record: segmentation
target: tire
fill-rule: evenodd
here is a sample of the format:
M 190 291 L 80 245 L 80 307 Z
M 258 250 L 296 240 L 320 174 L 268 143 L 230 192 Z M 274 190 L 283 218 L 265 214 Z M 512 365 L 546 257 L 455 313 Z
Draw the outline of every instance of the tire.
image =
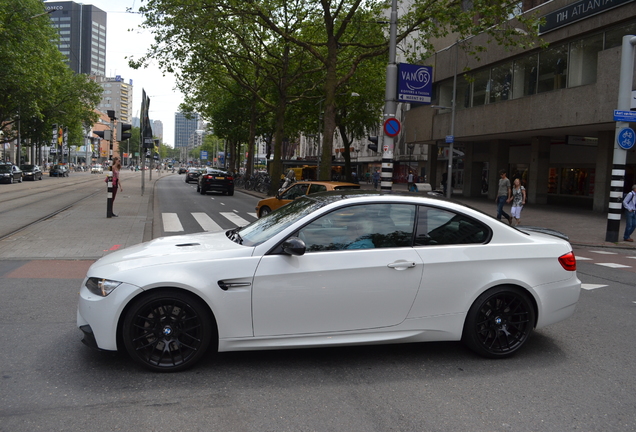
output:
M 20 177 L 18 181 L 20 183 L 24 182 L 23 181 L 23 177 Z
M 128 309 L 123 323 L 122 334 L 124 345 L 128 353 L 136 362 L 153 371 L 162 372 L 176 372 L 192 367 L 205 355 L 210 345 L 218 346 L 216 328 L 209 310 L 194 296 L 186 292 L 159 290 L 135 300 Z
M 13 184 L 14 182 L 14 178 L 12 174 L 9 178 L 9 184 Z
M 196 192 L 199 193 L 200 193 L 200 187 L 197 183 L 197 187 Z
M 512 355 L 523 346 L 531 334 L 535 324 L 535 309 L 529 294 L 518 288 L 510 286 L 501 286 L 487 291 L 478 297 L 471 307 L 467 315 L 463 331 L 462 340 L 467 346 L 478 354 L 488 358 L 504 358 Z
M 201 195 L 206 195 L 206 192 L 204 188 L 202 187 L 201 187 L 199 192 L 200 192 Z
M 233 196 L 234 194 L 234 189 L 230 189 L 229 191 L 228 189 L 227 195 L 229 196 Z
M 263 206 L 259 211 L 259 218 L 263 217 L 270 213 L 271 213 L 271 209 L 267 206 Z

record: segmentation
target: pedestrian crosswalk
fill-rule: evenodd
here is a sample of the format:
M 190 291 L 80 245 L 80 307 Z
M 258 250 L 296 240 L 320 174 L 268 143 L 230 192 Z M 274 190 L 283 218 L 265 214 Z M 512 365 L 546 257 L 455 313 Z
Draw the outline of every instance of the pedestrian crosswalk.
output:
M 224 218 L 219 220 L 231 222 L 230 224 L 224 223 L 218 223 L 208 214 L 204 212 L 194 212 L 190 213 L 179 214 L 175 213 L 162 213 L 163 232 L 168 233 L 174 233 L 185 232 L 184 225 L 181 218 L 186 217 L 192 217 L 201 229 L 193 231 L 198 232 L 204 231 L 209 232 L 220 231 L 231 227 L 227 225 L 239 226 L 243 226 L 247 225 L 257 218 L 256 213 L 247 213 L 246 216 L 252 220 L 248 220 L 240 216 L 235 212 L 220 212 L 217 214 Z

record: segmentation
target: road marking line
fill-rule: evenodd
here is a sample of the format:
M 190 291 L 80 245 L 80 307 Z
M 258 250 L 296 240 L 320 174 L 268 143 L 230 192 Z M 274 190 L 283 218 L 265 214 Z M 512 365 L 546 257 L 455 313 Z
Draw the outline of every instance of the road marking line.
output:
M 179 219 L 178 215 L 175 213 L 162 213 L 163 227 L 164 232 L 176 232 L 185 231 Z
M 615 263 L 596 263 L 594 264 L 613 268 L 631 268 L 631 266 L 624 265 Z
M 616 252 L 602 251 L 594 251 L 590 250 L 587 252 L 590 252 L 600 254 L 610 255 L 614 255 L 618 254 Z
M 258 218 L 256 213 L 254 212 L 248 212 L 247 214 L 256 219 Z
M 586 290 L 590 290 L 606 287 L 609 285 L 594 284 L 581 284 L 581 288 Z
M 594 259 L 590 258 L 580 256 L 576 256 L 576 260 L 592 260 Z
M 209 215 L 203 212 L 196 212 L 191 214 L 199 224 L 204 230 L 209 232 L 218 231 L 224 230 L 215 222 L 211 219 Z
M 636 259 L 636 256 L 626 256 L 626 258 L 631 259 Z
M 229 220 L 237 226 L 244 226 L 249 224 L 250 222 L 233 213 L 229 212 L 220 212 L 220 214 Z

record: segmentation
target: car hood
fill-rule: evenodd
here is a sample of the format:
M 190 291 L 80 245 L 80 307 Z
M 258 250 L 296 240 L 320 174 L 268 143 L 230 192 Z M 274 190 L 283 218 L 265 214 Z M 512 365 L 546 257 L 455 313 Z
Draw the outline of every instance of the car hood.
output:
M 253 247 L 243 246 L 233 242 L 227 238 L 225 231 L 211 233 L 203 233 L 164 237 L 116 251 L 100 259 L 91 266 L 88 272 L 88 276 L 107 277 L 115 273 L 147 267 L 173 265 L 185 262 L 189 263 L 199 260 L 208 261 L 218 259 L 237 257 L 248 257 L 252 255 Z

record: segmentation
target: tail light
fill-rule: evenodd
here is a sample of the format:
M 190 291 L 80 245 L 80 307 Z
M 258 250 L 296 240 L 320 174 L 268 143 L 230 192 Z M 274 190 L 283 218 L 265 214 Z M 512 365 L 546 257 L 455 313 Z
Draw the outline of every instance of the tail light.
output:
M 573 252 L 570 252 L 558 258 L 558 260 L 562 267 L 567 271 L 576 271 L 576 260 L 575 256 Z

